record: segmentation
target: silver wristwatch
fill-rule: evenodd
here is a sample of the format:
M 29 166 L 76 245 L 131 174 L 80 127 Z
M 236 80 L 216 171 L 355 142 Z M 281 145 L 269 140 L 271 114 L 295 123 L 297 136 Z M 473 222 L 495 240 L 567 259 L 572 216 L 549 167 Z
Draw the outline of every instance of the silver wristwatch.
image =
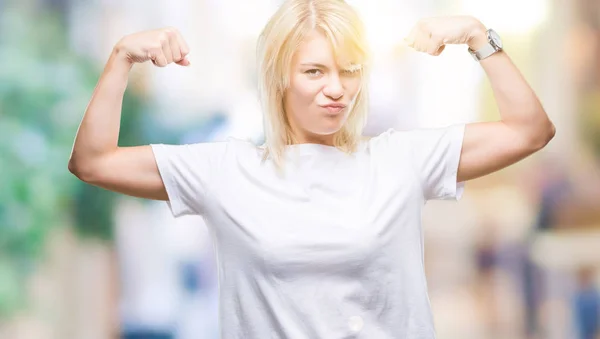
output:
M 492 29 L 489 29 L 486 31 L 488 43 L 481 48 L 479 50 L 475 51 L 470 48 L 468 50 L 473 57 L 476 61 L 480 61 L 499 51 L 501 51 L 503 46 L 502 41 L 499 35 Z

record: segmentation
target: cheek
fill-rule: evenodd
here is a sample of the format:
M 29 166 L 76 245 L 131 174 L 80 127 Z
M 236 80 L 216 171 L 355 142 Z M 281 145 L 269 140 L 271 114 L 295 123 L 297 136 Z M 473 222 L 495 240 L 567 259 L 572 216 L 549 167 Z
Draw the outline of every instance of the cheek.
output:
M 311 81 L 307 79 L 297 81 L 294 91 L 296 92 L 298 97 L 304 102 L 313 102 L 320 91 L 321 87 L 320 83 L 317 81 Z
M 356 95 L 357 95 L 360 88 L 361 83 L 361 79 L 357 77 L 355 78 L 351 78 L 346 80 L 345 85 L 346 91 L 349 96 L 353 99 L 354 99 Z
M 288 93 L 290 94 L 289 100 L 292 107 L 297 114 L 301 114 L 301 112 L 306 112 L 307 108 L 315 103 L 317 97 L 321 89 L 321 86 L 318 81 L 310 81 L 306 79 L 297 79 L 292 82 Z

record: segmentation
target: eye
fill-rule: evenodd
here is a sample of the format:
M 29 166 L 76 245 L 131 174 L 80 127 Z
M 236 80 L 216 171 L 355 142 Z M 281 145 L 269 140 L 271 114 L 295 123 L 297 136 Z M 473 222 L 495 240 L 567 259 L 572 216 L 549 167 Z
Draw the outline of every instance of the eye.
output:
M 342 72 L 347 75 L 356 75 L 360 73 L 361 69 L 361 67 L 350 67 L 352 68 L 344 69 Z
M 323 73 L 318 69 L 311 69 L 304 72 L 304 73 L 309 75 L 310 76 L 317 76 Z

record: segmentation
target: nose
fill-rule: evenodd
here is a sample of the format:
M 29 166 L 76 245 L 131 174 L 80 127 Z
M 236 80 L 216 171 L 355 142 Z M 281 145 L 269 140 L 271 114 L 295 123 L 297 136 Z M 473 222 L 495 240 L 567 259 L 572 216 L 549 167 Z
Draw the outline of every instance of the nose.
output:
M 325 95 L 333 100 L 337 100 L 341 98 L 343 96 L 344 92 L 344 88 L 339 76 L 337 75 L 332 75 L 323 90 L 323 92 Z

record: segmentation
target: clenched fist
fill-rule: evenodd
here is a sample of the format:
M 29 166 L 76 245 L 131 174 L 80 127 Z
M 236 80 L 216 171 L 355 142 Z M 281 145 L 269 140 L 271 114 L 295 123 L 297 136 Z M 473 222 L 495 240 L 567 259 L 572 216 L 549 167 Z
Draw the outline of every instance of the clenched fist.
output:
M 189 52 L 189 47 L 178 30 L 172 27 L 168 27 L 159 29 L 144 31 L 128 35 L 124 37 L 116 44 L 115 49 L 120 56 L 124 58 L 130 63 L 141 63 L 151 60 L 155 66 L 164 67 L 171 63 L 175 63 L 182 66 L 188 66 L 190 63 L 186 57 Z
M 480 21 L 471 16 L 442 16 L 422 19 L 413 27 L 410 33 L 405 39 L 409 46 L 418 51 L 427 53 L 436 56 L 441 54 L 447 44 L 466 44 L 474 50 L 477 50 L 486 43 L 486 28 Z

